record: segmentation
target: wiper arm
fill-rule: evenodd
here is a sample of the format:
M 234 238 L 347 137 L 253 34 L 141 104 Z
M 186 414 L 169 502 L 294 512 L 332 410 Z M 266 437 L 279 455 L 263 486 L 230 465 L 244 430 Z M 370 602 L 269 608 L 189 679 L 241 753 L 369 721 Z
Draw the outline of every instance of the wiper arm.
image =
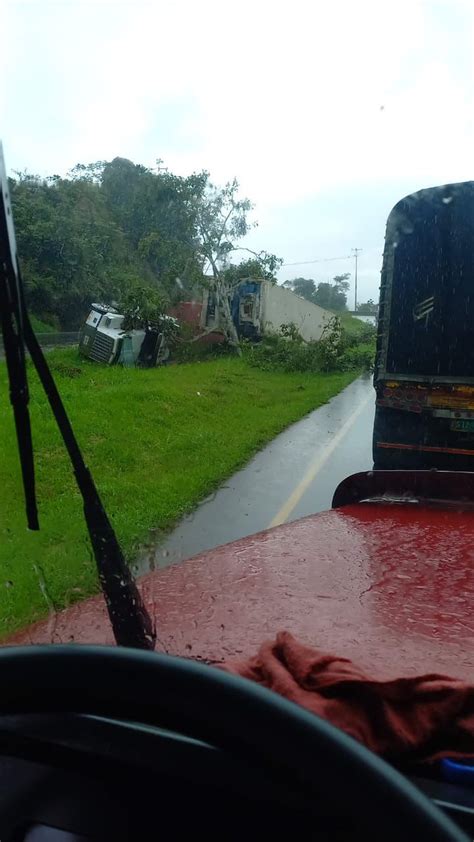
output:
M 33 452 L 30 421 L 28 408 L 29 396 L 24 351 L 23 320 L 24 306 L 21 282 L 17 259 L 16 243 L 2 148 L 0 143 L 0 187 L 3 195 L 0 204 L 0 317 L 10 388 L 10 399 L 13 409 L 23 482 L 28 528 L 35 530 L 39 529 L 35 490 L 35 480 Z
M 14 412 L 23 475 L 28 523 L 31 528 L 38 529 L 34 479 L 34 466 L 28 405 L 28 389 L 25 362 L 25 344 L 28 349 L 44 389 L 71 461 L 77 484 L 83 499 L 84 513 L 95 557 L 100 581 L 117 645 L 153 650 L 156 636 L 152 623 L 104 508 L 91 474 L 85 463 L 70 422 L 44 355 L 32 328 L 24 302 L 21 278 L 18 265 L 12 216 L 2 148 L 0 143 L 0 184 L 2 191 L 0 206 L 0 301 L 2 325 L 10 386 L 10 394 Z
M 85 463 L 70 422 L 44 355 L 31 326 L 28 315 L 25 314 L 24 332 L 26 344 L 44 389 L 71 461 L 79 490 L 83 498 L 84 514 L 96 561 L 99 578 L 116 640 L 119 645 L 150 649 L 154 649 L 155 635 L 151 620 L 142 601 L 129 567 L 124 558 L 116 536 L 102 503 L 91 474 Z

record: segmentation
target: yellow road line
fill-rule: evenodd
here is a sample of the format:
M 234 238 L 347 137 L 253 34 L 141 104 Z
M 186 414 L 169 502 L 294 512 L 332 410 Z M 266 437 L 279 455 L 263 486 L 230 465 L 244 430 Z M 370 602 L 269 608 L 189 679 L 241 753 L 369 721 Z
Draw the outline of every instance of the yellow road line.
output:
M 366 407 L 369 402 L 374 400 L 373 394 L 369 394 L 367 398 L 360 404 L 349 417 L 337 433 L 322 452 L 318 454 L 310 465 L 306 473 L 300 482 L 269 524 L 268 528 L 272 528 L 285 522 L 293 511 L 310 485 L 314 480 L 316 476 L 339 444 L 347 434 L 359 416 Z

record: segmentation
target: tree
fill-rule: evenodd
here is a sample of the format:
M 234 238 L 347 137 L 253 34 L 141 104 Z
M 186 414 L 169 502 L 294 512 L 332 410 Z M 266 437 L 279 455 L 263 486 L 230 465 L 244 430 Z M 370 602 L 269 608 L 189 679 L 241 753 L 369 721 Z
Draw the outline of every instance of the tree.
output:
M 313 279 L 297 278 L 285 282 L 284 286 L 288 287 L 296 294 L 326 309 L 338 312 L 346 309 L 347 305 L 347 293 L 349 289 L 349 281 L 350 273 L 335 276 L 332 284 L 328 282 L 320 282 L 316 284 Z
M 124 315 L 123 329 L 127 331 L 135 329 L 148 328 L 152 324 L 158 321 L 163 314 L 165 305 L 163 300 L 160 296 L 156 289 L 136 283 L 129 288 L 118 303 L 118 311 Z
M 332 284 L 328 282 L 322 282 L 318 284 L 314 298 L 314 302 L 323 308 L 338 312 L 347 309 L 347 293 L 349 289 L 349 281 L 350 273 L 343 273 L 345 274 L 334 276 Z
M 201 267 L 196 255 L 196 209 L 208 181 L 208 173 L 204 172 L 185 177 L 176 176 L 160 166 L 160 160 L 155 172 L 126 159 L 116 158 L 111 162 L 104 165 L 102 176 L 102 186 L 107 203 L 141 257 L 151 269 L 159 286 L 166 291 L 173 301 L 179 298 L 184 290 L 192 289 L 201 276 Z
M 95 183 L 56 178 L 47 180 L 23 173 L 10 183 L 18 245 L 28 300 L 33 312 L 41 318 L 56 320 L 66 329 L 77 327 L 92 300 L 109 299 L 116 293 L 121 280 L 136 269 L 136 259 L 128 247 L 126 238 L 104 205 L 99 186 Z
M 116 159 L 110 163 L 101 161 L 86 165 L 78 164 L 65 179 L 55 176 L 45 179 L 26 173 L 17 173 L 11 184 L 18 243 L 29 305 L 35 314 L 66 329 L 77 328 L 93 300 L 108 301 L 121 298 L 129 286 L 139 279 L 146 285 L 153 286 L 168 303 L 186 295 L 202 278 L 201 264 L 196 254 L 195 197 L 201 195 L 207 179 L 207 173 L 182 178 L 161 170 L 154 172 L 124 159 Z
M 349 283 L 350 273 L 345 273 L 340 275 L 336 275 L 333 279 L 332 295 L 331 300 L 331 309 L 335 311 L 342 311 L 347 309 L 347 295 L 350 285 Z
M 240 246 L 240 241 L 253 225 L 247 218 L 252 207 L 250 200 L 239 198 L 237 180 L 220 188 L 211 185 L 208 172 L 194 173 L 185 177 L 174 175 L 158 162 L 156 168 L 150 169 L 123 158 L 76 165 L 66 178 L 55 176 L 45 179 L 26 173 L 17 173 L 11 188 L 19 251 L 29 304 L 34 314 L 65 329 L 77 329 L 93 301 L 121 300 L 138 285 L 157 292 L 163 307 L 194 294 L 203 284 L 212 287 L 219 303 L 220 321 L 230 341 L 238 346 L 238 340 L 231 316 L 231 299 L 233 288 L 243 276 L 273 279 L 281 261 L 265 252 L 257 254 Z M 249 253 L 247 259 L 239 263 L 230 262 L 238 251 Z
M 292 280 L 285 281 L 283 285 L 289 288 L 297 295 L 315 303 L 316 285 L 314 280 L 300 277 Z
M 282 261 L 272 255 L 265 252 L 261 252 L 253 257 L 243 261 L 238 264 L 226 263 L 222 271 L 222 275 L 226 284 L 230 287 L 237 285 L 242 280 L 247 278 L 268 280 L 276 284 L 276 272 Z
M 236 178 L 221 188 L 208 182 L 202 195 L 196 200 L 196 226 L 198 238 L 197 252 L 202 262 L 203 273 L 208 275 L 205 282 L 212 291 L 214 295 L 219 315 L 219 322 L 228 342 L 241 354 L 239 338 L 231 313 L 231 300 L 233 288 L 239 280 L 238 273 L 229 263 L 231 254 L 244 250 L 238 244 L 241 240 L 256 223 L 249 222 L 248 215 L 253 207 L 248 198 L 238 198 L 239 183 Z M 281 263 L 279 259 L 265 252 L 253 253 L 253 269 L 257 266 L 259 272 L 273 274 Z
M 357 308 L 357 312 L 362 315 L 377 315 L 378 309 L 378 305 L 374 303 L 375 302 L 371 298 L 367 302 L 358 304 Z
M 319 282 L 316 291 L 313 298 L 314 302 L 323 308 L 328 310 L 333 309 L 333 297 L 334 293 L 332 285 L 328 282 Z

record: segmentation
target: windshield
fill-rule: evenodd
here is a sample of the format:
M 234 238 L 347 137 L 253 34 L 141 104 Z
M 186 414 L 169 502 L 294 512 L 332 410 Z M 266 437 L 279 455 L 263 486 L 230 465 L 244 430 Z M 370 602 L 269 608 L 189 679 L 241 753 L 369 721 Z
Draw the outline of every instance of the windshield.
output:
M 427 556 L 435 567 L 466 533 L 461 523 L 448 524 L 441 498 L 463 511 L 472 498 L 469 485 L 421 486 L 409 471 L 455 471 L 470 475 L 474 464 L 474 231 L 472 9 L 469 2 L 352 3 L 245 3 L 43 2 L 4 3 L 0 112 L 6 172 L 3 187 L 0 376 L 0 642 L 119 642 L 217 662 L 255 652 L 261 642 L 286 628 L 309 643 L 333 627 L 334 643 L 357 658 L 356 632 L 346 638 L 336 615 L 355 587 L 347 622 L 391 634 L 386 601 L 377 602 L 380 581 L 405 605 L 404 634 L 413 628 L 408 669 L 423 663 L 431 638 L 458 608 L 459 591 L 447 589 L 430 616 L 418 609 Z M 398 482 L 371 478 L 373 470 L 407 472 Z M 348 476 L 369 476 L 333 499 L 336 489 Z M 398 574 L 386 562 L 395 547 L 401 558 Z M 360 508 L 361 499 L 378 499 L 378 509 Z M 458 575 L 466 594 L 472 585 L 467 571 Z M 403 515 L 383 504 L 396 498 Z M 428 526 L 414 505 L 431 512 Z

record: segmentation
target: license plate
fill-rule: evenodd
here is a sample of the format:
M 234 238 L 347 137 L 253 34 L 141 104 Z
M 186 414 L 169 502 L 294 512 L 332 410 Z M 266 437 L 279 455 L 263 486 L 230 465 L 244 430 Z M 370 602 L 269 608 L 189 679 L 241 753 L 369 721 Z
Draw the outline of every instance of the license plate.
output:
M 457 420 L 452 420 L 450 426 L 451 430 L 462 432 L 474 432 L 474 419 L 455 419 Z

